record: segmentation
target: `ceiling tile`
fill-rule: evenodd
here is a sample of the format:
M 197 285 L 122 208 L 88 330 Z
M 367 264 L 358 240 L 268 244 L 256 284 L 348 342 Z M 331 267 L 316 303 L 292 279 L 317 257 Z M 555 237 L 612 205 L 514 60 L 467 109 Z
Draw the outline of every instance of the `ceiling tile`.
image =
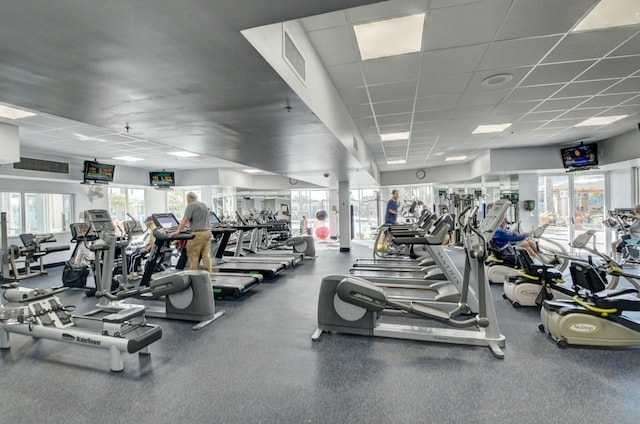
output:
M 369 98 L 366 87 L 362 86 L 363 87 L 351 88 L 343 88 L 338 91 L 345 105 L 359 105 L 369 103 Z
M 635 96 L 634 94 L 625 93 L 625 94 L 600 95 L 592 98 L 586 102 L 577 107 L 578 108 L 610 107 L 616 106 L 627 101 Z
M 324 30 L 320 30 L 309 33 L 310 40 L 316 51 L 325 65 L 330 66 L 338 64 L 355 63 L 359 58 L 359 54 L 350 27 L 345 26 L 338 28 L 331 28 Z
M 603 92 L 603 94 L 626 93 L 636 93 L 640 92 L 640 77 L 632 77 L 620 81 L 618 84 L 612 86 Z
M 609 78 L 626 77 L 631 75 L 640 70 L 640 55 L 635 56 L 612 58 L 606 58 L 597 63 L 591 68 L 579 77 L 578 80 L 593 80 Z
M 425 27 L 426 50 L 433 50 L 457 46 L 476 44 L 490 41 L 494 38 L 496 30 L 510 6 L 511 0 L 499 0 L 495 1 L 485 1 L 481 3 L 474 3 L 434 10 L 430 11 Z M 464 27 L 464 31 L 459 30 Z
M 491 115 L 500 115 L 510 113 L 520 113 L 524 114 L 532 110 L 542 102 L 539 101 L 534 101 L 530 102 L 504 102 L 499 104 L 491 111 Z
M 624 27 L 622 28 L 612 28 L 594 31 L 586 31 L 574 33 L 569 33 L 549 54 L 544 60 L 545 63 L 558 62 L 565 62 L 577 60 L 592 59 L 598 59 L 605 56 L 634 34 L 637 30 Z
M 552 99 L 543 102 L 534 110 L 535 112 L 550 111 L 565 111 L 573 108 L 589 100 L 589 97 L 576 97 L 572 98 Z
M 417 80 L 419 73 L 420 62 L 422 58 L 421 54 L 404 54 L 406 55 L 395 56 L 377 59 L 368 60 L 362 62 L 362 71 L 367 85 L 379 84 L 411 80 Z
M 550 85 L 531 86 L 519 87 L 512 91 L 505 101 L 510 102 L 517 102 L 539 100 L 545 100 L 554 93 L 564 87 L 564 84 L 548 84 Z
M 414 100 L 416 93 L 417 80 L 408 80 L 406 81 L 383 84 L 372 85 L 368 86 L 369 95 L 371 96 L 371 101 L 375 103 L 380 102 L 394 100 Z
M 640 54 L 640 33 L 637 33 L 634 37 L 627 41 L 620 47 L 613 52 L 612 52 L 610 56 L 618 56 L 635 55 Z
M 489 47 L 479 66 L 480 71 L 481 70 L 526 66 L 538 63 L 556 43 L 560 38 L 560 36 L 546 36 L 533 38 L 509 40 L 493 42 Z
M 405 125 L 409 128 L 412 118 L 412 113 L 402 113 L 401 114 L 378 116 L 376 118 L 379 127 L 395 125 Z M 388 130 L 383 132 L 389 132 Z
M 434 51 L 430 51 L 423 53 L 423 59 L 421 73 L 421 78 L 431 78 L 454 74 L 458 74 L 475 71 L 487 49 L 488 44 L 480 44 L 476 45 L 445 49 Z
M 557 98 L 575 97 L 596 95 L 619 80 L 615 79 L 610 79 L 608 80 L 600 80 L 580 82 L 573 82 L 566 85 L 552 97 Z
M 520 68 L 507 68 L 496 70 L 487 70 L 475 72 L 468 87 L 468 91 L 483 91 L 491 89 L 496 89 L 513 88 L 520 84 L 523 78 L 531 71 L 532 67 L 522 67 Z M 482 81 L 489 77 L 493 76 L 499 74 L 509 74 L 513 76 L 511 80 L 498 86 L 494 86 L 490 88 L 482 84 Z
M 609 108 L 592 108 L 588 109 L 584 109 L 576 109 L 566 112 L 560 116 L 560 119 L 583 119 L 581 120 L 587 119 L 591 117 L 596 116 L 603 112 Z
M 351 63 L 347 64 L 343 64 L 330 66 L 325 67 L 335 85 L 338 89 L 345 88 L 364 86 L 365 83 L 358 63 Z
M 461 96 L 458 94 L 454 94 L 450 95 L 442 95 L 436 96 L 420 97 L 416 99 L 415 110 L 418 111 L 434 110 L 443 109 L 449 109 L 455 107 L 457 103 Z
M 570 62 L 558 64 L 539 65 L 534 68 L 530 74 L 526 77 L 522 83 L 522 85 L 526 86 L 547 84 L 569 82 L 573 80 L 596 61 L 580 61 L 578 62 Z
M 307 32 L 330 28 L 343 26 L 348 24 L 347 17 L 345 11 L 338 11 L 302 18 L 301 23 Z
M 414 104 L 413 100 L 406 100 L 402 101 L 393 101 L 377 103 L 373 103 L 373 108 L 376 116 L 389 115 L 393 114 L 408 113 L 412 113 Z
M 459 102 L 460 106 L 489 105 L 497 105 L 510 93 L 511 89 L 506 88 L 504 89 L 478 91 L 468 91 L 463 94 Z
M 497 35 L 495 40 L 502 40 L 564 33 L 570 30 L 581 18 L 599 0 L 515 0 L 513 5 Z
M 419 82 L 418 92 L 418 96 L 426 96 L 443 94 L 462 93 L 466 88 L 473 74 L 471 73 L 465 73 L 463 74 L 454 74 L 444 75 L 437 77 L 430 77 L 423 74 Z

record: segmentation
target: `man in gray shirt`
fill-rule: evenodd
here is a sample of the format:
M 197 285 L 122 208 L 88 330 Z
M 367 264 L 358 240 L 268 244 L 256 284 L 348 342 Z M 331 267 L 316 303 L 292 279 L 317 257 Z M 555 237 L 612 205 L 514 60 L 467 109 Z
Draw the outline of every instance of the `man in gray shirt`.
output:
M 198 270 L 201 258 L 204 265 L 204 269 L 211 273 L 211 260 L 210 251 L 212 238 L 212 234 L 209 228 L 209 210 L 205 203 L 198 201 L 197 195 L 193 192 L 189 192 L 186 196 L 187 204 L 182 218 L 176 231 L 169 234 L 170 237 L 183 231 L 188 224 L 190 231 L 196 237 L 188 241 L 186 246 L 189 266 L 190 270 Z

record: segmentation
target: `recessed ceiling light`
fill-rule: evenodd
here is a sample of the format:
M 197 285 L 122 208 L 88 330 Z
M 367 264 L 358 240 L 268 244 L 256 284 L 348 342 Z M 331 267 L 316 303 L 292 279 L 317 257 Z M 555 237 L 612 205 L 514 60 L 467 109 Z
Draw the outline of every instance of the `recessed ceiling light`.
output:
M 387 164 L 390 165 L 401 164 L 405 164 L 406 162 L 406 160 L 402 159 L 400 160 L 387 160 Z
M 114 157 L 111 159 L 124 161 L 129 162 L 133 162 L 142 161 L 145 159 L 141 158 L 134 157 L 128 156 L 116 156 L 118 157 Z
M 640 22 L 640 2 L 637 0 L 601 0 L 571 32 L 576 32 L 597 29 L 639 24 Z
M 503 73 L 501 74 L 497 74 L 487 77 L 481 81 L 481 85 L 486 86 L 492 87 L 499 86 L 505 84 L 509 82 L 513 79 L 513 74 Z
M 445 157 L 445 161 L 461 161 L 466 159 L 468 157 L 466 156 L 450 156 L 446 158 Z
M 4 118 L 13 119 L 19 119 L 27 117 L 35 116 L 36 114 L 31 112 L 2 105 L 0 105 L 0 117 Z
M 423 30 L 426 14 L 420 14 L 356 25 L 354 25 L 354 31 L 362 60 L 372 59 L 397 55 L 421 51 L 422 38 Z
M 381 141 L 405 140 L 409 139 L 409 132 L 397 132 L 399 133 L 394 133 L 380 134 L 380 137 Z
M 168 152 L 168 154 L 179 157 L 195 157 L 199 156 L 199 154 L 185 151 L 174 151 L 172 152 Z
M 480 125 L 471 133 L 473 134 L 490 133 L 495 133 L 504 131 L 504 130 L 510 126 L 511 126 L 511 123 L 506 123 L 504 124 L 484 125 Z
M 243 172 L 250 173 L 260 173 L 261 171 L 262 170 L 254 169 L 247 169 L 243 170 Z
M 600 126 L 610 124 L 620 120 L 627 117 L 629 115 L 620 115 L 616 116 L 605 116 L 593 117 L 579 123 L 575 125 L 576 127 L 585 126 Z

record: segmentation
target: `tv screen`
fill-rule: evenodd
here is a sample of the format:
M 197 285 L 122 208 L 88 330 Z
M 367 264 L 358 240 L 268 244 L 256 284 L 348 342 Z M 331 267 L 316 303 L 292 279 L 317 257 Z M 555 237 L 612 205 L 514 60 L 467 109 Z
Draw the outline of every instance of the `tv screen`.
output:
M 115 165 L 103 164 L 93 161 L 84 161 L 84 181 L 101 182 L 108 183 L 113 181 Z
M 594 144 L 583 144 L 576 146 L 561 149 L 562 160 L 564 168 L 568 169 L 588 167 L 592 167 L 598 165 L 597 150 L 597 144 L 593 143 Z
M 170 171 L 162 171 L 158 172 L 152 171 L 149 173 L 150 181 L 150 185 L 156 187 L 175 187 L 175 176 L 174 172 Z

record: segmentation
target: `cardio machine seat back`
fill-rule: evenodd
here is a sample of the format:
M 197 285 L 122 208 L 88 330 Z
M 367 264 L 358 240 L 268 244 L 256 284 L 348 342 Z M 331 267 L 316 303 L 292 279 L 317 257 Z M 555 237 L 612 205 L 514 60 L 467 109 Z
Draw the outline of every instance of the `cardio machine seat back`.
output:
M 511 266 L 515 266 L 517 261 L 516 260 L 516 256 L 513 250 L 513 246 L 508 245 L 508 244 L 501 248 L 497 244 L 494 239 L 490 239 L 487 244 L 487 249 L 493 258 L 489 260 L 492 261 L 498 262 L 502 265 Z
M 615 310 L 614 314 L 619 314 L 625 311 L 636 311 L 640 310 L 640 298 L 637 297 L 638 290 L 634 288 L 626 288 L 615 290 L 610 290 L 606 289 L 606 283 L 594 267 L 588 264 L 582 264 L 573 262 L 570 266 L 570 270 L 573 283 L 577 293 L 582 299 L 592 302 L 597 308 Z
M 562 273 L 554 270 L 552 266 L 544 264 L 536 264 L 531 257 L 529 253 L 526 249 L 518 249 L 516 262 L 525 274 L 530 276 L 537 277 L 541 281 L 558 280 L 562 279 Z

